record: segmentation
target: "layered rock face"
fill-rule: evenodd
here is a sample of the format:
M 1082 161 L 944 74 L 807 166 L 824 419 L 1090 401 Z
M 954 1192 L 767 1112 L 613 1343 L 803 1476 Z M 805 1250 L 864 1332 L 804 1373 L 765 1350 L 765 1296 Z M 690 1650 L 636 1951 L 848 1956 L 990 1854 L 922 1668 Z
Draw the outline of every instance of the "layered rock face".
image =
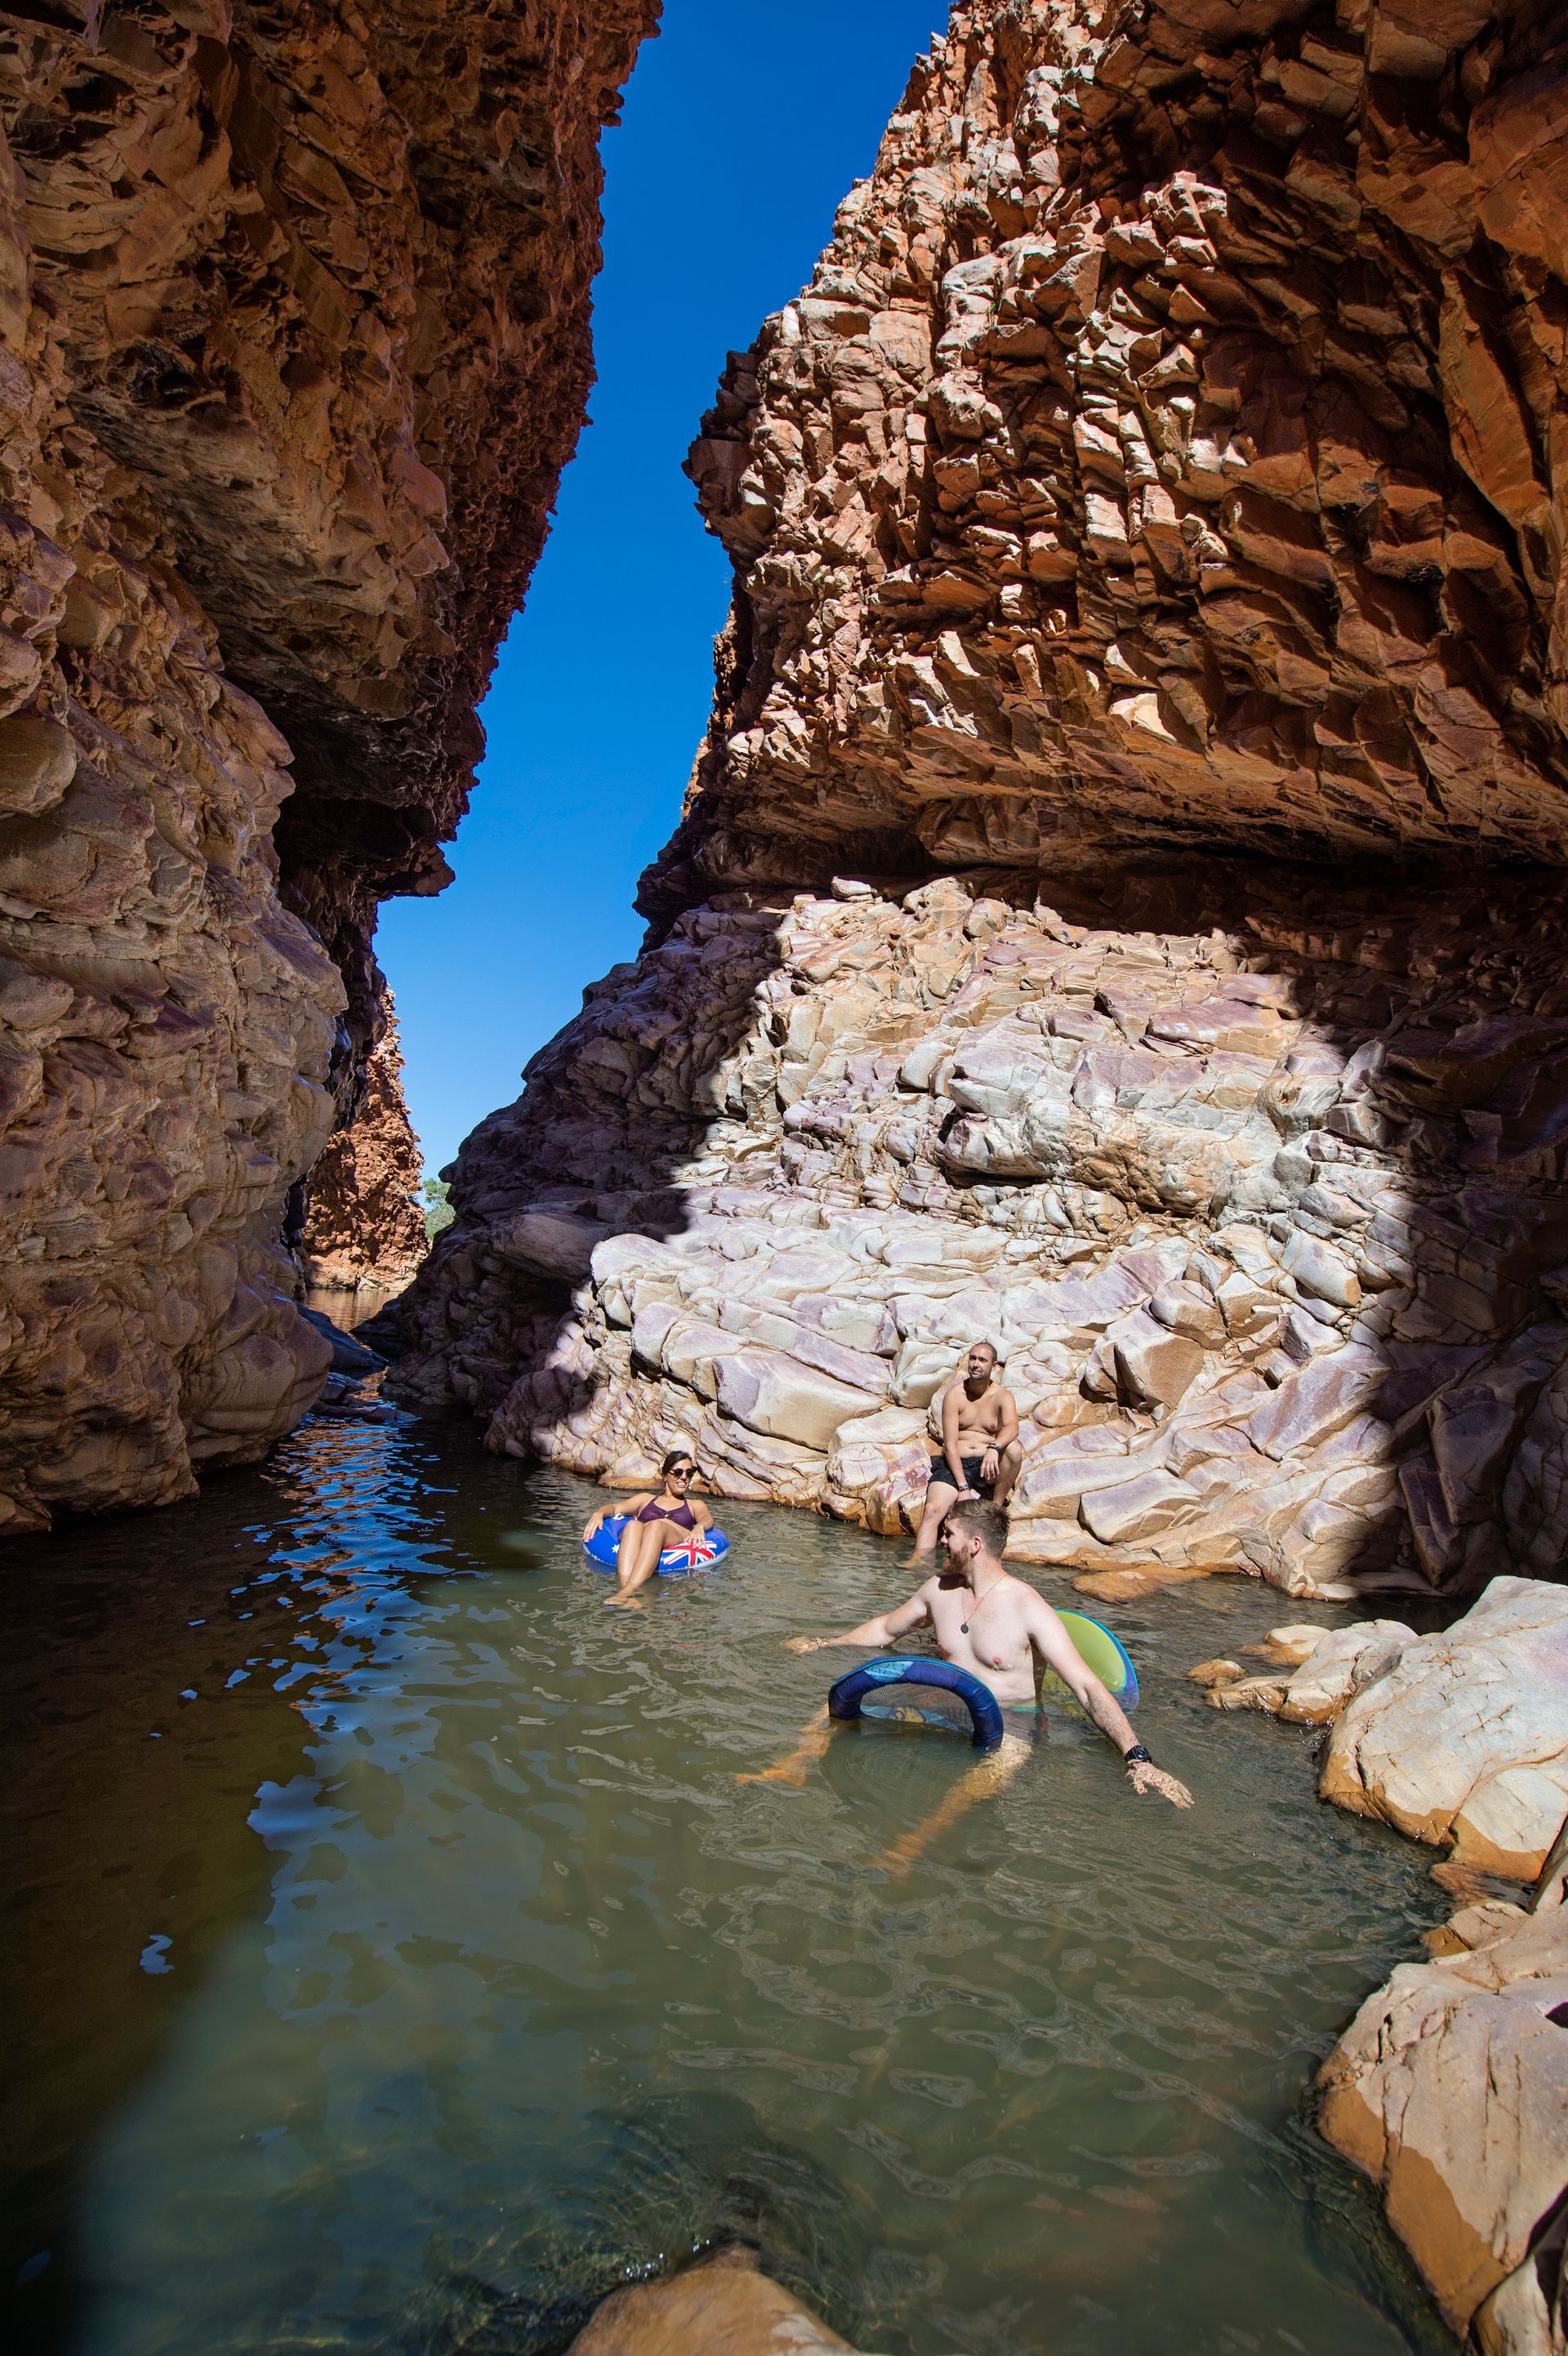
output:
M 1568 980 L 1563 965 L 1563 252 L 1552 194 L 1568 159 L 1568 101 L 1551 8 L 1488 12 L 1480 0 L 1137 7 L 997 0 L 954 9 L 807 289 L 736 359 L 691 466 L 737 573 L 712 725 L 676 837 L 643 886 L 657 946 L 589 992 L 583 1016 L 531 1066 L 524 1099 L 475 1132 L 453 1190 L 459 1215 L 414 1294 L 410 1389 L 489 1413 L 492 1441 L 617 1482 L 641 1478 L 667 1443 L 694 1445 L 720 1490 L 824 1505 L 891 1532 L 918 1511 L 937 1392 L 972 1334 L 996 1339 L 1026 1423 L 1015 1550 L 1124 1593 L 1130 1582 L 1234 1566 L 1300 1591 L 1413 1580 L 1456 1586 L 1562 1564 Z
M 1321 2073 L 1320 2125 L 1331 2141 L 1380 2185 L 1391 2223 L 1412 2252 L 1453 2330 L 1484 2356 L 1561 2356 L 1568 2338 L 1568 1917 L 1558 1884 L 1529 1913 L 1507 1904 L 1467 1908 L 1456 1918 L 1447 1941 L 1454 1952 L 1430 1964 L 1402 1965 L 1363 2007 Z
M 397 1025 L 388 995 L 386 1030 L 365 1061 L 358 1110 L 349 1125 L 336 1131 L 306 1181 L 306 1217 L 298 1254 L 310 1289 L 349 1298 L 370 1312 L 409 1283 L 426 1250 L 425 1226 L 419 1201 L 423 1168 L 418 1142 L 410 1122 L 402 1083 L 403 1062 Z
M 489 12 L 457 0 L 273 10 L 195 0 L 110 12 L 67 3 L 0 26 L 0 893 L 5 1420 L 0 1444 L 1 1513 L 35 1526 L 55 1507 L 153 1502 L 188 1492 L 195 1465 L 252 1456 L 295 1418 L 326 1368 L 326 1346 L 295 1314 L 278 1228 L 285 1194 L 354 1104 L 362 1060 L 384 1022 L 370 938 L 379 895 L 436 889 L 478 741 L 471 707 L 536 551 L 589 380 L 585 290 L 596 260 L 597 134 L 652 12 L 641 0 Z
M 1539 1041 L 1568 1030 L 1509 1001 L 1507 975 L 1531 1002 L 1543 957 L 1529 899 L 1499 885 L 1426 923 L 1384 924 L 1302 876 L 1244 883 L 1251 916 L 1232 930 L 1135 932 L 1081 923 L 944 879 L 903 898 L 800 899 L 788 912 L 711 906 L 678 921 L 664 946 L 592 991 L 586 1011 L 532 1066 L 526 1096 L 468 1141 L 455 1190 L 460 1214 L 414 1293 L 421 1348 L 402 1380 L 428 1399 L 452 1394 L 492 1413 L 491 1441 L 618 1482 L 642 1479 L 667 1445 L 692 1445 L 720 1492 L 819 1505 L 890 1533 L 918 1516 L 939 1394 L 971 1337 L 993 1339 L 1022 1415 L 1026 1460 L 1014 1506 L 1016 1555 L 1079 1569 L 1110 1596 L 1136 1580 L 1235 1566 L 1298 1592 L 1386 1580 L 1473 1581 L 1505 1567 L 1557 1568 L 1567 1330 L 1556 1292 L 1568 1240 L 1552 1148 L 1510 1159 L 1465 1123 L 1464 1101 L 1540 1081 Z
M 757 876 L 822 881 L 853 859 L 894 873 L 993 861 L 1059 873 L 1109 846 L 1222 844 L 1270 857 L 1462 851 L 1562 863 L 1568 834 L 1564 795 L 1563 175 L 1568 133 L 1560 10 L 1480 0 L 996 0 L 958 7 L 891 123 L 874 177 L 852 192 L 812 284 L 732 366 L 692 462 L 707 518 L 736 559 L 737 594 L 715 723 L 685 823 L 648 888 L 654 911 Z

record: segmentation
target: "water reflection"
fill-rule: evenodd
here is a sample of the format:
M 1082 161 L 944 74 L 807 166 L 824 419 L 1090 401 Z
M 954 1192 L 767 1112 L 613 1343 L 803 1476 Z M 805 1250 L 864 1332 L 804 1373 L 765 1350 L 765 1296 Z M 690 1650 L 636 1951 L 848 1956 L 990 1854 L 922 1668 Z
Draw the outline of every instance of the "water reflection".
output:
M 873 1861 L 929 1814 L 972 1754 L 955 1738 L 864 1728 L 841 1739 L 799 1792 L 745 1784 L 822 1698 L 823 1664 L 783 1652 L 785 1633 L 881 1609 L 901 1588 L 891 1546 L 770 1508 L 725 1508 L 736 1549 L 725 1569 L 617 1615 L 580 1557 L 581 1486 L 483 1457 L 467 1427 L 307 1430 L 268 1471 L 214 1483 L 199 1505 L 29 1548 L 10 1582 L 22 1984 L 11 2006 L 22 2092 L 17 2314 L 27 2349 L 101 2356 L 209 2356 L 212 2348 L 546 2352 L 605 2289 L 725 2233 L 742 2232 L 852 2340 L 906 2356 L 1209 2349 L 1391 2351 L 1444 2345 L 1365 2194 L 1298 2123 L 1299 2090 L 1357 1999 L 1437 1912 L 1420 1852 L 1315 1804 L 1300 1733 L 1207 1714 L 1179 1672 L 1280 1618 L 1279 1598 L 1218 1581 L 1119 1614 L 1145 1684 L 1139 1731 L 1199 1794 L 1192 1817 L 1134 1802 L 1098 1737 L 1059 1714 L 1036 1761 L 893 1884 Z

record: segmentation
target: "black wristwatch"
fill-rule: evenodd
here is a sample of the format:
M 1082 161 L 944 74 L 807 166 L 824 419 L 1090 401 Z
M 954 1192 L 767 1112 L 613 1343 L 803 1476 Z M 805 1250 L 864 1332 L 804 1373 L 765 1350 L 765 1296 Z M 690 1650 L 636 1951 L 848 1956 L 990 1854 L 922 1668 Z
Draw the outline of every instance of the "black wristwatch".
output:
M 1142 1763 L 1154 1765 L 1152 1755 L 1145 1746 L 1140 1743 L 1134 1745 L 1122 1754 L 1123 1765 L 1129 1770 L 1135 1764 Z

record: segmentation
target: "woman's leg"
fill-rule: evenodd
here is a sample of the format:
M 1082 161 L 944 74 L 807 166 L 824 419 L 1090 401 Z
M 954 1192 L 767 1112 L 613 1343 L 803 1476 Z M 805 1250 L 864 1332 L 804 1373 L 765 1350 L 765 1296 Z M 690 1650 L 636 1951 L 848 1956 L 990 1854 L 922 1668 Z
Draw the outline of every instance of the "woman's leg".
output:
M 640 1550 L 639 1541 L 643 1526 L 633 1516 L 626 1521 L 618 1542 L 616 1569 L 618 1586 L 624 1586 L 629 1569 L 639 1558 Z
M 636 1522 L 629 1525 L 618 1555 L 618 1595 L 610 1601 L 617 1603 L 628 1601 L 656 1573 L 660 1551 L 671 1542 L 671 1525 L 664 1519 L 649 1523 Z

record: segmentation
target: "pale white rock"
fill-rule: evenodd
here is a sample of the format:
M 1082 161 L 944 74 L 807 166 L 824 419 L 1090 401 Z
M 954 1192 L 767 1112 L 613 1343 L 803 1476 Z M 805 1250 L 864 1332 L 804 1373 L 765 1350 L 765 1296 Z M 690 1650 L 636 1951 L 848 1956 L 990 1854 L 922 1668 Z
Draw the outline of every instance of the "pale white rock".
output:
M 867 1414 L 875 1403 L 865 1394 L 806 1366 L 780 1351 L 758 1349 L 724 1356 L 715 1360 L 716 1398 L 725 1411 L 753 1430 L 793 1440 L 826 1457 L 842 1425 Z
M 1397 1622 L 1376 1622 L 1327 1632 L 1312 1632 L 1316 1641 L 1290 1673 L 1241 1678 L 1208 1694 L 1209 1705 L 1220 1709 L 1257 1709 L 1292 1723 L 1325 1724 L 1336 1719 L 1352 1697 L 1385 1675 L 1394 1665 L 1405 1645 L 1414 1641 L 1414 1631 Z
M 1493 1580 L 1471 1611 L 1447 1631 L 1407 1644 L 1387 1675 L 1351 1701 L 1333 1730 L 1319 1784 L 1324 1796 L 1434 1844 L 1454 1841 L 1458 1854 L 1487 1869 L 1527 1879 L 1538 1873 L 1568 1810 L 1568 1589 L 1504 1576 Z M 1511 1778 L 1494 1796 L 1492 1787 L 1504 1776 Z
M 1365 2003 L 1319 2074 L 1320 2130 L 1382 2190 L 1390 2222 L 1412 2252 L 1451 2329 L 1487 2356 L 1557 2356 L 1563 2345 L 1563 2250 L 1549 2225 L 1568 2189 L 1568 1912 L 1559 1904 L 1530 1915 L 1496 1919 L 1483 1943 L 1428 1964 L 1403 1965 Z

